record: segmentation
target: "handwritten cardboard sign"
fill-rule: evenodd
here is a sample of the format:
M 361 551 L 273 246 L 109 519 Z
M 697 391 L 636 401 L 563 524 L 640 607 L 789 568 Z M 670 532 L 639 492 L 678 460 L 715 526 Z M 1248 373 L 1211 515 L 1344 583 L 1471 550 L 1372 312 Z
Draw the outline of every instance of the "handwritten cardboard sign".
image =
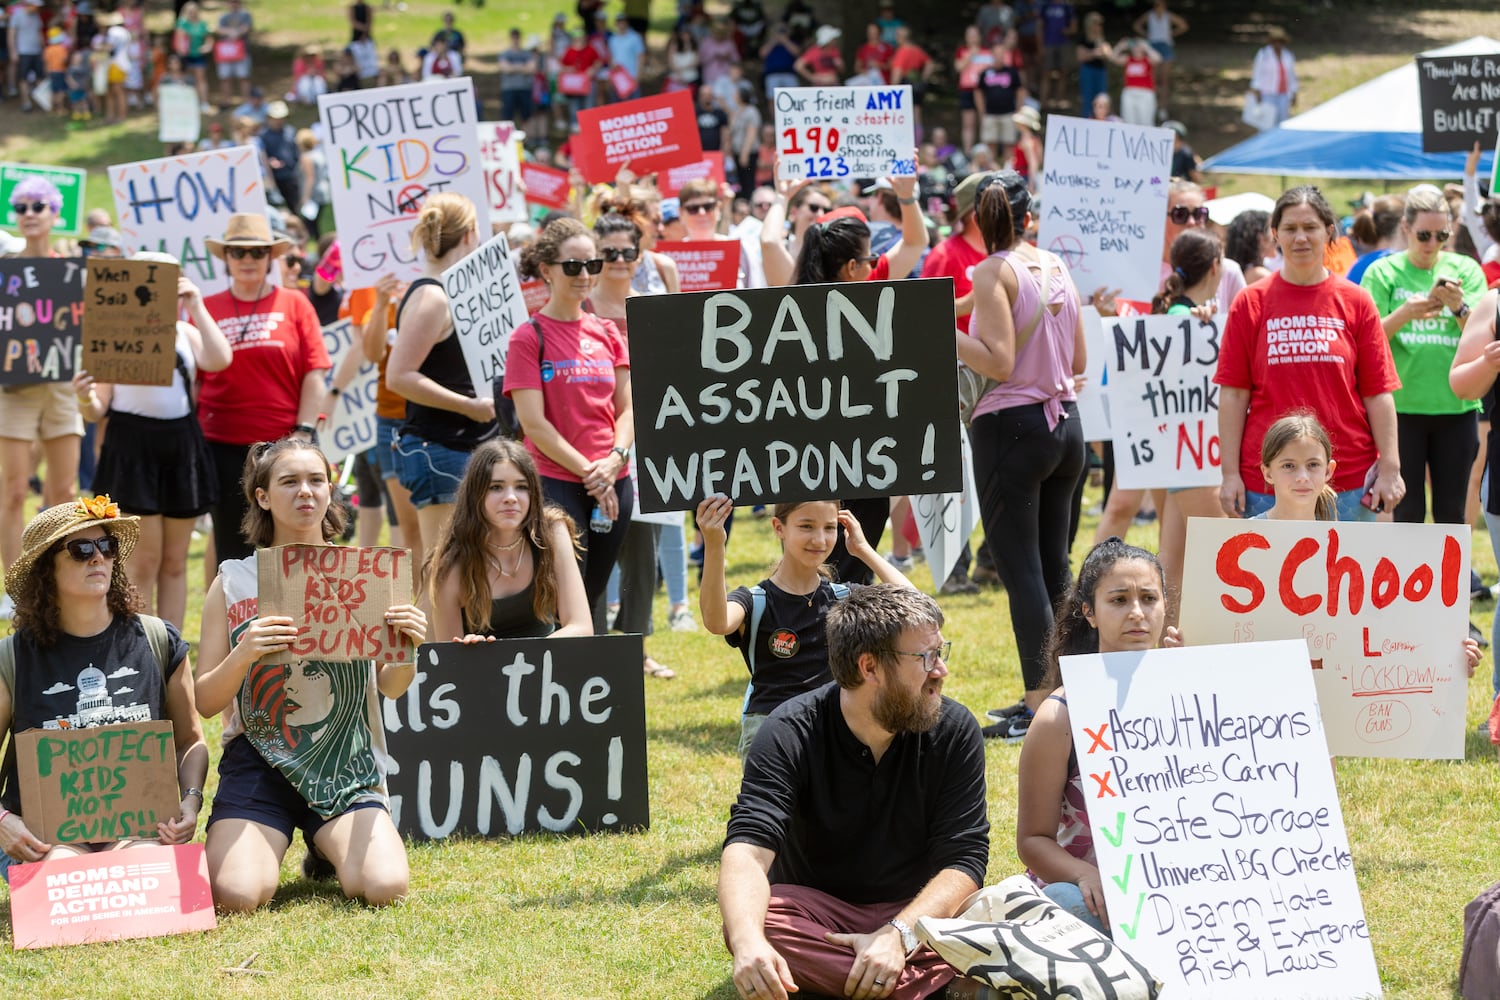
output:
M 979 518 L 979 504 L 973 472 L 972 452 L 967 432 L 960 429 L 959 440 L 963 474 L 963 488 L 961 492 L 915 495 L 910 498 L 912 510 L 935 587 L 941 587 L 955 567 L 964 545 L 972 534 Z
M 490 219 L 493 224 L 525 221 L 528 217 L 526 198 L 520 179 L 518 147 L 525 136 L 511 121 L 483 122 L 478 124 L 480 151 L 486 188 L 489 197 Z
M 490 233 L 489 202 L 475 118 L 476 103 L 471 79 L 459 78 L 319 95 L 319 117 L 325 132 L 334 212 L 343 252 L 346 285 L 353 288 L 370 287 L 386 272 L 411 281 L 421 275 L 422 257 L 411 245 L 411 234 L 424 200 L 432 193 L 453 192 L 466 196 L 475 205 L 479 233 Z
M 1109 395 L 1114 421 L 1117 483 L 1124 489 L 1169 488 L 1217 485 L 1222 479 L 1218 431 L 1218 386 L 1213 383 L 1219 352 L 1219 335 L 1226 317 L 1219 315 L 1205 323 L 1191 317 L 1158 315 L 1113 318 L 1103 321 Z
M 664 198 L 677 197 L 683 185 L 692 180 L 711 179 L 718 185 L 723 184 L 726 180 L 724 161 L 724 153 L 720 151 L 705 151 L 700 161 L 671 167 L 658 174 L 658 186 Z
M 1475 143 L 1487 144 L 1496 130 L 1500 105 L 1500 52 L 1457 56 L 1420 57 L 1416 59 L 1421 115 L 1423 152 L 1468 152 Z
M 87 263 L 86 305 L 83 313 L 82 336 L 83 341 L 82 368 L 101 383 L 166 386 L 172 383 L 176 361 L 176 326 L 179 267 L 158 262 L 100 258 L 88 258 Z
M 644 687 L 641 677 L 642 638 L 638 634 L 581 638 L 509 640 L 481 644 L 435 643 L 418 649 L 416 677 L 401 699 L 382 701 L 388 749 L 393 761 L 388 773 L 392 818 L 401 834 L 417 839 L 442 839 L 453 835 L 512 836 L 527 832 L 586 833 L 649 828 L 649 810 Z
M 412 584 L 409 551 L 402 548 L 289 545 L 258 550 L 259 614 L 291 616 L 303 630 L 287 651 L 262 657 L 260 663 L 283 664 L 301 661 L 338 662 L 373 660 L 377 665 L 411 662 L 411 650 L 405 635 L 384 622 L 386 608 L 411 602 Z
M 774 94 L 778 179 L 834 179 L 916 175 L 915 115 L 910 85 L 895 86 L 843 86 L 780 88 Z
M 179 143 L 197 143 L 201 133 L 202 112 L 196 88 L 190 84 L 175 84 L 163 83 L 157 89 L 158 141 L 166 144 Z
M 1468 531 L 1437 524 L 1387 524 L 1189 518 L 1181 608 L 1185 642 L 1201 644 L 1287 638 L 1306 642 L 1329 748 L 1339 756 L 1456 759 L 1464 757 L 1467 670 L 1461 642 L 1467 634 L 1470 554 Z
M 1123 297 L 1148 301 L 1159 289 L 1174 135 L 1169 129 L 1144 127 L 1121 122 L 1086 120 L 1055 114 L 1048 117 L 1045 144 L 1044 187 L 1047 193 L 1039 225 L 1039 244 L 1060 255 L 1067 264 L 1078 287 L 1088 292 L 1101 286 L 1122 291 Z
M 589 183 L 613 183 L 622 166 L 628 166 L 637 175 L 657 172 L 678 164 L 697 163 L 703 155 L 691 93 L 676 91 L 578 111 L 579 132 L 573 135 L 576 165 Z
M 15 385 L 72 381 L 82 350 L 81 336 L 84 314 L 84 262 L 78 259 L 0 258 L 0 385 Z
M 14 948 L 21 950 L 128 939 L 157 937 L 216 929 L 216 920 L 203 843 L 139 846 L 123 852 L 91 853 L 36 863 L 13 865 L 8 872 Z
M 229 149 L 109 166 L 108 175 L 120 229 L 128 255 L 143 250 L 168 253 L 178 259 L 184 272 L 207 296 L 229 288 L 229 278 L 225 264 L 207 251 L 205 239 L 223 237 L 230 215 L 238 213 L 266 214 L 267 206 L 258 151 L 255 147 L 242 146 Z
M 342 390 L 328 415 L 328 421 L 320 431 L 320 447 L 330 462 L 337 464 L 374 446 L 377 438 L 376 409 L 379 387 L 379 366 L 361 358 L 352 381 Z M 342 370 L 349 357 L 361 355 L 360 331 L 346 318 L 322 328 L 322 336 L 332 364 L 327 375 L 330 381 Z
M 17 219 L 11 206 L 14 187 L 29 176 L 40 176 L 51 182 L 61 195 L 62 205 L 52 230 L 59 235 L 83 234 L 84 210 L 84 192 L 88 172 L 77 168 L 11 163 L 0 163 L 0 224 L 11 229 L 16 229 Z
M 498 234 L 442 273 L 442 280 L 449 299 L 454 328 L 476 393 L 480 397 L 492 395 L 494 382 L 504 376 L 509 339 L 513 330 L 529 320 L 516 262 L 504 234 Z
M 33 729 L 15 736 L 22 808 L 29 828 L 44 842 L 67 844 L 136 838 L 155 839 L 157 823 L 175 819 L 181 812 L 175 747 L 171 721 L 145 721 L 77 729 Z
M 689 509 L 710 492 L 725 492 L 739 503 L 768 503 L 835 496 L 842 499 L 962 490 L 955 351 L 952 339 L 929 336 L 931 330 L 952 328 L 954 304 L 951 278 L 865 282 L 638 297 L 626 301 L 632 356 L 677 358 L 670 365 L 640 365 L 632 374 L 642 507 L 646 512 Z
M 523 161 L 520 166 L 520 174 L 525 187 L 525 194 L 528 204 L 539 205 L 553 209 L 567 209 L 570 192 L 570 184 L 568 172 L 535 163 Z
M 677 265 L 682 292 L 710 291 L 736 288 L 738 280 L 742 247 L 738 240 L 717 241 L 659 241 L 654 249 L 671 258 Z
M 1061 658 L 1068 709 L 1112 937 L 1167 985 L 1162 995 L 1229 998 L 1380 996 L 1381 989 L 1309 669 L 1305 645 L 1286 641 Z

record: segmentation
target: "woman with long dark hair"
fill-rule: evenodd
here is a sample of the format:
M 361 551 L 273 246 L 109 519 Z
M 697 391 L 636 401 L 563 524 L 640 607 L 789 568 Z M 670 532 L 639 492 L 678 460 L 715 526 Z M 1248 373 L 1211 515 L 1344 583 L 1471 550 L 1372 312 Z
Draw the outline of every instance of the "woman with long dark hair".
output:
M 1235 262 L 1240 266 L 1246 284 L 1253 284 L 1272 273 L 1263 262 L 1276 253 L 1275 242 L 1270 230 L 1269 213 L 1252 208 L 1238 214 L 1226 228 L 1224 240 L 1224 257 Z

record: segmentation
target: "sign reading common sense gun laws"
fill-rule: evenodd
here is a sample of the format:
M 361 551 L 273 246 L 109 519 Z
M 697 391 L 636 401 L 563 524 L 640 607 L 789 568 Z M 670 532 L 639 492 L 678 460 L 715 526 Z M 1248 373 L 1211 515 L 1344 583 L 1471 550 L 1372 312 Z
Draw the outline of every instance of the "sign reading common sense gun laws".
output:
M 830 179 L 916 175 L 915 119 L 910 85 L 888 87 L 844 86 L 777 89 L 774 94 L 778 179 Z
M 81 351 L 81 335 L 84 312 L 83 295 L 84 266 L 79 259 L 0 258 L 0 386 L 72 381 Z
M 630 298 L 626 303 L 632 356 L 677 358 L 671 365 L 639 365 L 632 374 L 641 507 L 646 513 L 689 509 L 709 493 L 724 492 L 740 503 L 961 492 L 955 342 L 932 332 L 947 329 L 954 312 L 951 279 L 848 283 Z
M 1181 614 L 1185 641 L 1196 644 L 1291 639 L 1306 641 L 1329 749 L 1339 756 L 1462 759 L 1464 752 L 1467 669 L 1462 644 L 1468 630 L 1469 533 L 1446 525 L 1207 519 L 1191 518 L 1188 527 Z
M 1303 643 L 1287 641 L 1061 658 L 1072 730 L 1112 937 L 1167 985 L 1163 996 L 1231 998 L 1381 996 L 1381 990 Z
M 1425 57 L 1416 59 L 1422 122 L 1422 147 L 1424 152 L 1468 152 L 1476 142 L 1486 146 L 1495 135 L 1500 105 L 1500 53 Z
M 492 395 L 494 379 L 503 377 L 511 332 L 529 318 L 514 255 L 504 234 L 497 235 L 442 273 L 442 281 L 449 300 L 454 329 L 476 394 L 481 397 Z
M 647 828 L 649 823 L 644 686 L 641 677 L 642 639 L 638 634 L 581 638 L 509 640 L 478 644 L 440 643 L 423 645 L 418 651 L 415 679 L 400 699 L 383 701 L 387 746 L 394 763 L 388 772 L 392 817 L 400 833 L 417 839 L 440 839 L 455 835 L 500 836 L 527 832 L 578 833 Z
M 87 258 L 88 273 L 82 335 L 83 341 L 82 368 L 100 383 L 170 386 L 176 366 L 176 326 L 179 266 L 157 262 L 101 258 Z
M 411 603 L 412 582 L 409 551 L 401 548 L 288 545 L 258 550 L 259 614 L 291 616 L 302 631 L 287 651 L 260 657 L 262 663 L 283 664 L 301 661 L 344 662 L 370 659 L 378 665 L 411 662 L 411 650 L 406 635 L 385 623 L 384 614 L 390 606 Z
M 157 823 L 177 819 L 180 809 L 175 746 L 171 721 L 144 721 L 77 729 L 34 729 L 15 736 L 23 812 L 29 828 L 44 842 L 63 844 L 157 837 Z
M 489 203 L 475 117 L 476 104 L 471 79 L 464 78 L 320 95 L 317 104 L 327 143 L 333 206 L 341 243 L 347 285 L 356 288 L 373 286 L 381 275 L 390 272 L 407 281 L 421 276 L 420 258 L 411 245 L 411 233 L 427 195 L 451 191 L 466 196 L 475 206 L 479 233 L 490 233 Z

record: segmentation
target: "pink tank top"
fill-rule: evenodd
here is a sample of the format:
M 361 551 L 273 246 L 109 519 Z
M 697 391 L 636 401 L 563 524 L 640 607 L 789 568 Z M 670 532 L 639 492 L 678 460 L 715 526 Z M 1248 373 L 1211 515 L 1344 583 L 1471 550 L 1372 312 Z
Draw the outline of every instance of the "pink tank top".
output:
M 1074 388 L 1073 369 L 1076 330 L 1081 306 L 1077 293 L 1061 261 L 1051 254 L 1049 285 L 1041 317 L 1030 337 L 1017 353 L 1011 377 L 986 394 L 975 407 L 975 416 L 1035 403 L 1043 404 L 1049 428 L 1053 429 L 1066 416 L 1063 404 L 1077 399 Z M 1004 260 L 1011 266 L 1017 277 L 1017 293 L 1012 306 L 1012 318 L 1018 337 L 1036 315 L 1040 294 L 1041 266 L 1012 255 L 1013 251 L 1000 251 L 991 256 Z M 1055 315 L 1047 306 L 1060 305 Z

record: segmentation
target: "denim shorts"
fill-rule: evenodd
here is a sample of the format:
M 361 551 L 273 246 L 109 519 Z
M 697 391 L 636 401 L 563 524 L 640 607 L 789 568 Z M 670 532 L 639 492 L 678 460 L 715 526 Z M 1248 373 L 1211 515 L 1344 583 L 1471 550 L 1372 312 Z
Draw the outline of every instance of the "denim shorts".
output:
M 329 821 L 317 814 L 285 776 L 267 763 L 246 737 L 242 735 L 232 740 L 225 748 L 219 768 L 219 783 L 207 825 L 226 819 L 246 820 L 280 831 L 290 842 L 296 830 L 301 829 L 310 846 L 317 832 Z M 379 801 L 363 801 L 354 803 L 346 812 L 367 808 L 385 808 Z
M 368 460 L 372 470 L 379 479 L 399 479 L 399 463 L 394 451 L 394 444 L 403 418 L 389 418 L 376 416 L 376 443 L 368 452 Z
M 435 504 L 451 504 L 456 501 L 458 489 L 471 453 L 453 450 L 411 435 L 398 435 L 394 443 L 399 483 L 410 492 L 413 505 L 418 509 Z

